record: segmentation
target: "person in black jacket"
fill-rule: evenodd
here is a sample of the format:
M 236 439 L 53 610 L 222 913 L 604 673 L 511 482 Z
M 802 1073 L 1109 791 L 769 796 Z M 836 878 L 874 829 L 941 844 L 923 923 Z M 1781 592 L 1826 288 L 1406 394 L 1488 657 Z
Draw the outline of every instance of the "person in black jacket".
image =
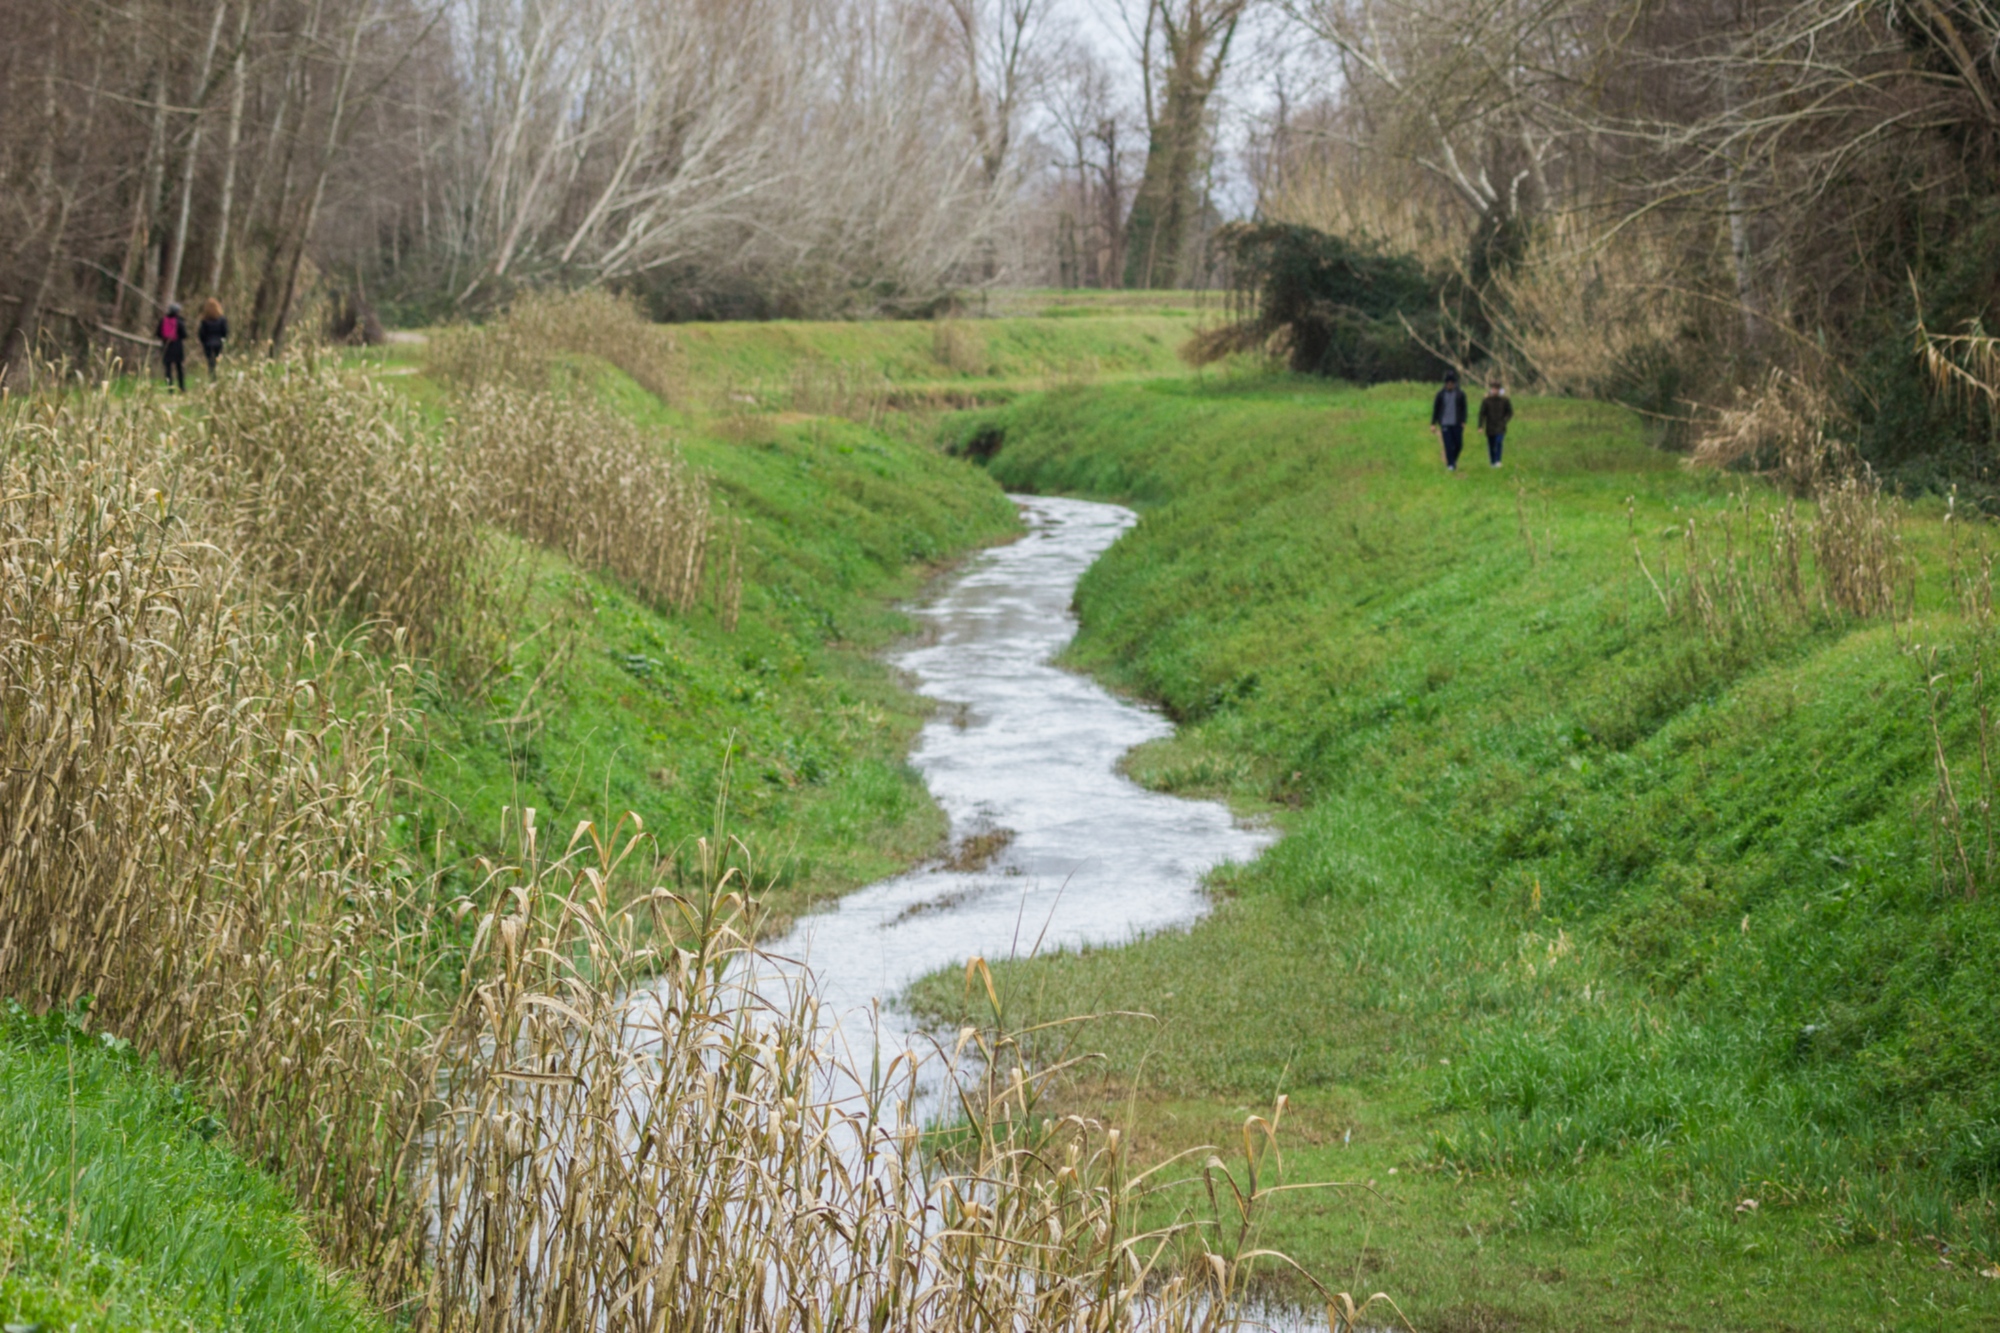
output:
M 176 378 L 180 391 L 185 392 L 185 345 L 186 323 L 178 303 L 170 303 L 155 329 L 162 348 L 164 374 L 169 388 L 176 387 Z
M 1447 371 L 1441 388 L 1434 398 L 1431 425 L 1440 438 L 1448 471 L 1455 474 L 1463 445 L 1464 429 L 1468 419 L 1466 394 L 1459 388 L 1456 371 Z
M 1497 468 L 1501 466 L 1504 440 L 1513 412 L 1511 401 L 1499 376 L 1495 375 L 1489 381 L 1487 395 L 1483 398 L 1476 422 L 1487 438 L 1490 466 Z
M 217 361 L 228 336 L 228 325 L 222 305 L 216 297 L 210 297 L 203 307 L 202 318 L 197 330 L 198 338 L 213 380 L 216 375 Z

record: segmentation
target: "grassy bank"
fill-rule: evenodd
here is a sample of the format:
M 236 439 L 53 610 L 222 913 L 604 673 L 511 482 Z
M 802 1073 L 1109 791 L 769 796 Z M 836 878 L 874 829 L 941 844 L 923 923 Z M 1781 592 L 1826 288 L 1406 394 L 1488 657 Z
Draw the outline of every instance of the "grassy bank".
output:
M 719 567 L 707 594 L 684 611 L 660 608 L 614 579 L 555 553 L 519 547 L 504 633 L 512 646 L 504 672 L 471 698 L 441 690 L 426 702 L 423 742 L 413 753 L 418 793 L 408 813 L 412 843 L 429 849 L 443 834 L 461 860 L 497 845 L 507 810 L 533 806 L 556 828 L 593 818 L 608 828 L 629 811 L 672 844 L 712 830 L 723 797 L 730 834 L 747 844 L 758 890 L 777 925 L 815 900 L 888 874 L 938 849 L 945 825 L 904 756 L 928 708 L 898 685 L 876 654 L 911 623 L 896 606 L 959 556 L 1015 531 L 1014 510 L 990 479 L 923 444 L 837 417 L 774 411 L 717 415 L 674 408 L 602 358 L 569 357 L 574 389 L 675 453 L 702 478 L 726 524 L 710 562 Z M 454 404 L 441 385 L 416 376 L 390 379 L 446 421 Z
M 1993 1183 L 2000 1118 L 2000 915 L 1981 813 L 1993 790 L 1980 761 L 1988 596 L 1961 534 L 1956 578 L 1936 510 L 1903 524 L 1900 549 L 1920 567 L 1913 615 L 1857 617 L 1817 599 L 1854 550 L 1807 540 L 1800 599 L 1787 603 L 1782 533 L 1813 519 L 1741 480 L 1691 474 L 1644 446 L 1632 421 L 1590 404 L 1523 401 L 1506 469 L 1446 477 L 1425 427 L 1428 393 L 1229 378 L 1056 392 L 954 424 L 959 440 L 1001 441 L 990 467 L 1007 486 L 1129 500 L 1145 518 L 1082 582 L 1073 663 L 1167 706 L 1183 730 L 1131 760 L 1144 781 L 1276 813 L 1290 835 L 1257 865 L 1225 875 L 1216 914 L 1189 932 L 999 970 L 1016 1018 L 1141 1009 L 1159 1021 L 1104 1021 L 1084 1041 L 1109 1055 L 1081 1102 L 1136 1109 L 1149 1149 L 1227 1140 L 1283 1091 L 1295 1133 L 1284 1178 L 1347 1185 L 1268 1200 L 1262 1238 L 1320 1272 L 1394 1292 L 1421 1328 L 1959 1328 L 2000 1321 Z M 925 1003 L 952 1011 L 963 991 L 957 978 L 930 986 Z
M 124 1042 L 93 1030 L 86 1011 L 32 1018 L 11 1004 L 0 1018 L 0 1257 L 0 1317 L 8 1325 L 86 1331 L 268 1330 L 272 1333 L 369 1333 L 389 1326 L 353 1292 L 322 1271 L 292 1201 L 277 1184 L 229 1152 L 200 1090 L 170 1080 L 142 1064 Z

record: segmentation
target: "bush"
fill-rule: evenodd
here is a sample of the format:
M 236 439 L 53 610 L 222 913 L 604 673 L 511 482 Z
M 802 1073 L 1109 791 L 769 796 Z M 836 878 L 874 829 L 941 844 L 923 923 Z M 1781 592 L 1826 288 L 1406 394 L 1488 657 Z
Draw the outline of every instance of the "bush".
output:
M 1428 348 L 1443 344 L 1441 311 L 1446 287 L 1413 257 L 1379 253 L 1351 241 L 1304 226 L 1273 224 L 1232 229 L 1222 237 L 1236 268 L 1239 289 L 1253 295 L 1254 317 L 1198 338 L 1191 354 L 1199 363 L 1260 346 L 1281 348 L 1291 370 L 1368 384 L 1392 380 L 1425 380 L 1438 378 L 1449 365 Z

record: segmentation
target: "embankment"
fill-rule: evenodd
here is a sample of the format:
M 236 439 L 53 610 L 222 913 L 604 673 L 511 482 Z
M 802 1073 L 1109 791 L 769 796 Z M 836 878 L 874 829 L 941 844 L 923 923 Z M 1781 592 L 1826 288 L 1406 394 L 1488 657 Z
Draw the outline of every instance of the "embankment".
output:
M 1429 392 L 1406 385 L 1354 392 L 1283 379 L 1223 379 L 1062 390 L 954 421 L 953 438 L 998 446 L 988 466 L 1007 487 L 1120 499 L 1142 507 L 1144 519 L 1082 582 L 1073 663 L 1169 709 L 1182 732 L 1132 759 L 1134 774 L 1164 789 L 1219 792 L 1280 820 L 1289 836 L 1260 862 L 1220 877 L 1217 912 L 1198 927 L 1125 947 L 995 969 L 1017 1019 L 1143 1009 L 1158 1021 L 1104 1021 L 1086 1039 L 1109 1056 L 1079 1103 L 1136 1110 L 1153 1150 L 1235 1139 L 1246 1114 L 1289 1092 L 1294 1130 L 1285 1179 L 1348 1185 L 1271 1199 L 1258 1237 L 1317 1270 L 1393 1291 L 1421 1328 L 1967 1327 L 2000 1319 L 1994 1179 L 2000 1172 L 2000 881 L 1991 850 L 1989 535 L 1924 504 L 1894 520 L 1865 498 L 1798 507 L 1746 478 L 1694 474 L 1644 445 L 1632 420 L 1590 403 L 1522 401 L 1505 468 L 1445 475 L 1426 427 Z M 958 1008 L 955 977 L 925 990 L 934 1010 Z

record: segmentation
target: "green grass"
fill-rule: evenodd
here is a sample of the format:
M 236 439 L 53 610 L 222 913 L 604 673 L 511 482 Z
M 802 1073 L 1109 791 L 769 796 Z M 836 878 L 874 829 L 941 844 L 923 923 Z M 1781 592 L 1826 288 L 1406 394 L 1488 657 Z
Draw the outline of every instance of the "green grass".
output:
M 196 1091 L 147 1069 L 117 1042 L 91 1034 L 79 1015 L 30 1018 L 10 1004 L 0 1018 L 0 1317 L 5 1324 L 59 1330 L 313 1330 L 317 1333 L 365 1333 L 388 1325 L 316 1263 L 300 1217 L 278 1185 L 231 1153 Z
M 520 552 L 526 589 L 508 633 L 521 646 L 506 677 L 473 701 L 440 690 L 428 701 L 426 733 L 411 755 L 420 794 L 403 816 L 413 845 L 434 851 L 441 833 L 458 857 L 499 846 L 506 810 L 531 806 L 560 837 L 585 818 L 609 827 L 630 811 L 671 850 L 711 831 L 727 779 L 727 831 L 747 845 L 772 926 L 821 899 L 900 870 L 940 846 L 945 822 L 904 757 L 929 705 L 901 688 L 875 654 L 913 625 L 896 605 L 958 556 L 1016 531 L 1014 509 L 984 473 L 929 448 L 839 419 L 784 416 L 720 423 L 671 411 L 621 372 L 601 365 L 587 368 L 601 397 L 675 442 L 740 528 L 741 617 L 731 632 L 712 601 L 683 616 L 659 612 L 617 586 L 544 552 Z M 422 395 L 423 380 L 396 381 Z
M 1967 802 L 1977 770 L 1967 623 L 1942 609 L 1936 515 L 1909 524 L 1905 543 L 1929 565 L 1916 619 L 1899 627 L 1824 620 L 1715 644 L 1666 615 L 1631 560 L 1633 530 L 1655 556 L 1662 528 L 1731 503 L 1741 480 L 1691 474 L 1644 446 L 1631 419 L 1590 403 L 1523 400 L 1504 469 L 1445 476 L 1426 428 L 1428 391 L 1405 385 L 1356 391 L 1254 376 L 1057 391 L 954 422 L 957 438 L 1004 433 L 990 468 L 1008 487 L 1128 500 L 1144 518 L 1083 580 L 1071 663 L 1166 706 L 1183 730 L 1129 762 L 1143 780 L 1276 813 L 1289 836 L 1256 864 L 1220 875 L 1216 913 L 1190 931 L 1000 969 L 1007 1004 L 1022 1021 L 1078 1012 L 1148 1010 L 1158 1021 L 1103 1021 L 1085 1039 L 1107 1057 L 1074 1098 L 1095 1109 L 1136 1108 L 1149 1151 L 1237 1140 L 1243 1119 L 1288 1092 L 1295 1124 L 1284 1178 L 1359 1184 L 1270 1200 L 1261 1237 L 1341 1285 L 1390 1290 L 1422 1329 L 2000 1327 L 1994 1194 L 2000 1138 L 2000 902 L 1940 890 L 1920 809 L 1934 791 L 1926 694 L 1910 641 L 1943 646 L 1944 734 Z M 934 979 L 921 1000 L 942 1013 L 962 1004 L 961 979 Z
M 767 399 L 806 384 L 812 375 L 847 375 L 854 385 L 891 393 L 935 390 L 949 397 L 997 397 L 1051 383 L 1157 376 L 1178 371 L 1178 352 L 1194 329 L 1193 309 L 1151 304 L 1105 308 L 1099 303 L 1067 303 L 1052 293 L 1048 303 L 1018 317 L 948 321 L 719 323 L 674 326 L 670 334 L 681 374 L 691 386 Z

